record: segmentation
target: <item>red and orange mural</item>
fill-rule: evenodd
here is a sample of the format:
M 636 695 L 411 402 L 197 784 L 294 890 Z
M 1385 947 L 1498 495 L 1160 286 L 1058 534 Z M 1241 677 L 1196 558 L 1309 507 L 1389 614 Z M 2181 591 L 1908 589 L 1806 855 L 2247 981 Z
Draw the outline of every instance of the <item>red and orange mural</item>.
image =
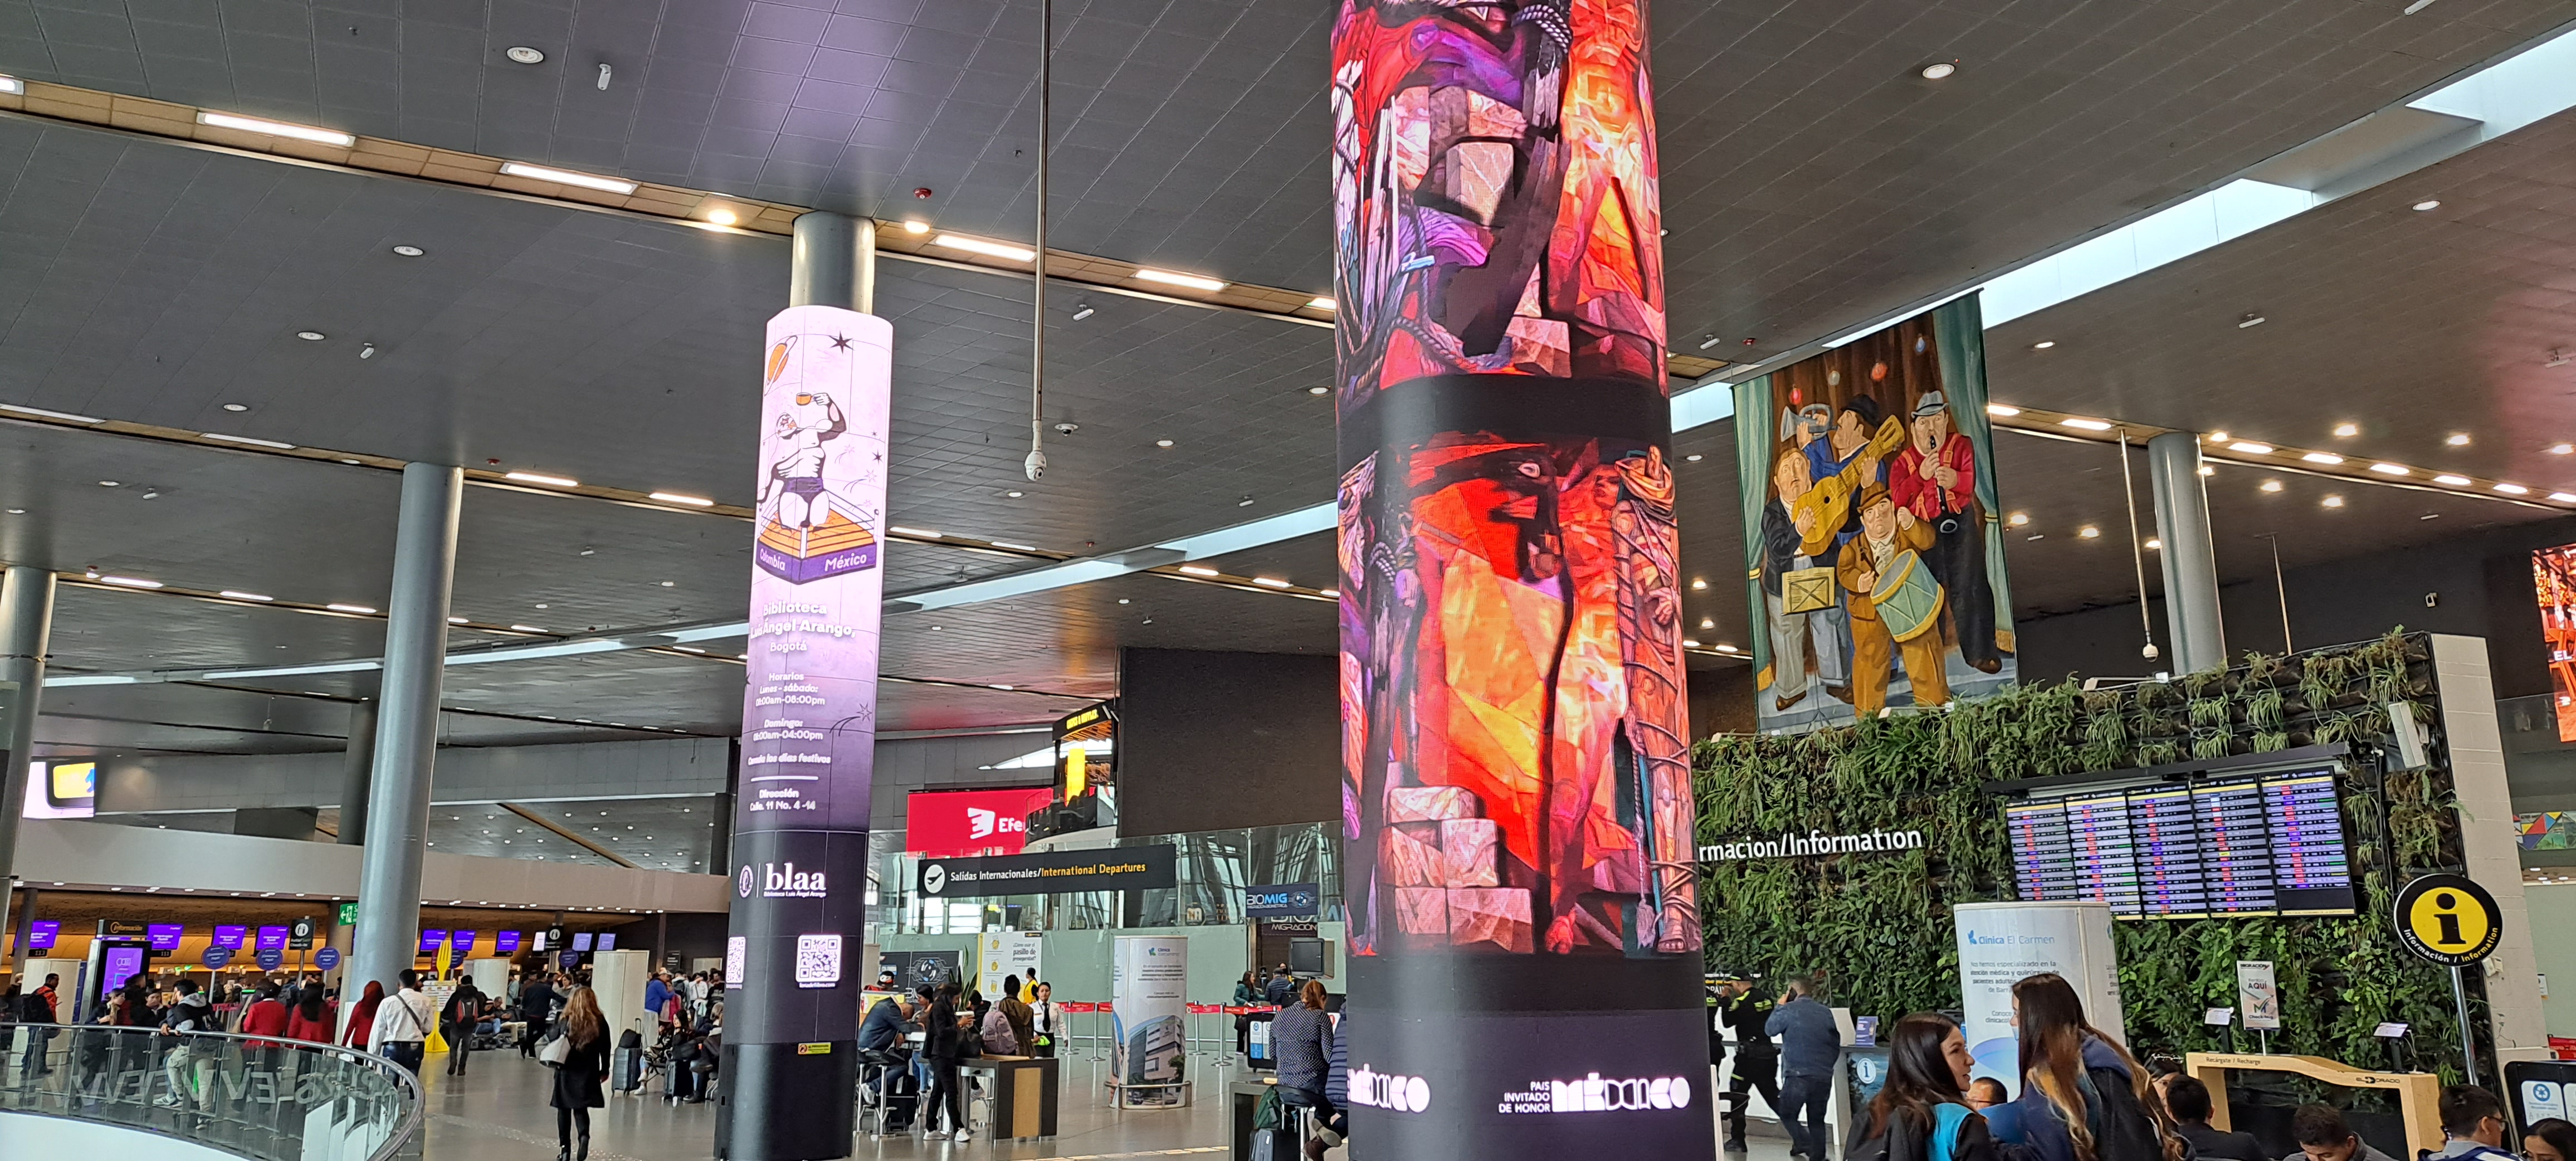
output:
M 2552 683 L 2558 732 L 2561 742 L 2576 742 L 2576 544 L 2535 551 L 2533 558 L 2536 589 Z
M 1668 406 L 1658 196 L 1642 10 L 1633 0 L 1436 5 L 1346 1 L 1336 28 L 1333 87 L 1341 447 L 1340 528 L 1342 682 L 1351 951 L 1680 955 L 1699 949 Z

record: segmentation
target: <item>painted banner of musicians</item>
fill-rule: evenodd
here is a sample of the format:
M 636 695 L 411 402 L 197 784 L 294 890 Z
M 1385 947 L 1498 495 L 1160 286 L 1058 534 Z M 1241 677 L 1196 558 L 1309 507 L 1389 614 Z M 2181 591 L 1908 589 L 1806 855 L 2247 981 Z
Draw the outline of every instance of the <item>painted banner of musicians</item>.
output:
M 1948 658 L 1957 654 L 1981 690 L 2001 683 L 1978 675 L 2008 676 L 2011 626 L 1998 624 L 1999 551 L 1991 544 L 1992 503 L 1980 498 L 1980 450 L 1957 421 L 1960 406 L 1975 407 L 1974 435 L 1985 439 L 1982 390 L 1945 391 L 1928 315 L 1765 378 L 1744 400 L 1777 417 L 1768 439 L 1755 432 L 1739 450 L 1767 462 L 1767 480 L 1746 479 L 1748 498 L 1761 497 L 1751 571 L 1767 636 L 1758 714 L 1770 724 L 1805 723 L 1876 714 L 1890 703 L 1890 690 L 1900 670 L 1914 706 L 1945 705 L 1954 694 Z

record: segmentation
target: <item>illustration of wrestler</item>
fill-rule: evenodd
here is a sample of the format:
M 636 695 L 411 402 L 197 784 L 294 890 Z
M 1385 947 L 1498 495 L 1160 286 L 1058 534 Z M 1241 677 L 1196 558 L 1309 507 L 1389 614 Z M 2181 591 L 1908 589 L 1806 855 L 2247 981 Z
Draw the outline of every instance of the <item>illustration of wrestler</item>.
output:
M 788 528 L 820 529 L 828 522 L 831 510 L 836 506 L 853 521 L 865 518 L 857 507 L 831 494 L 824 486 L 825 442 L 846 434 L 848 421 L 836 402 L 828 394 L 816 393 L 808 397 L 822 409 L 820 416 L 802 424 L 793 411 L 781 411 L 774 420 L 774 436 L 783 444 L 756 504 L 769 520 Z

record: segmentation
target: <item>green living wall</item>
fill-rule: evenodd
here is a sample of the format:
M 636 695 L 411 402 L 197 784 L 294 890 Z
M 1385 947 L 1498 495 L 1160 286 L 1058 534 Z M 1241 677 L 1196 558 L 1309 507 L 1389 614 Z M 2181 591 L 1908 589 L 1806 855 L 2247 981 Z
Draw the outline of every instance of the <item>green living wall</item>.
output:
M 2348 917 L 2120 921 L 2115 928 L 2128 1036 L 2140 1054 L 2254 1048 L 2251 1035 L 2203 1026 L 2205 1009 L 2236 1006 L 2236 961 L 2274 961 L 2284 1016 L 2271 1048 L 2384 1067 L 2388 1052 L 2372 1035 L 2382 1021 L 2410 1022 L 2421 1065 L 2458 1077 L 2458 1036 L 2446 974 L 2398 948 L 2387 920 L 2393 890 L 2418 873 L 2461 870 L 2456 820 L 2425 638 L 2396 632 L 2376 641 L 2278 658 L 2249 654 L 2240 667 L 2091 693 L 2070 684 L 2018 688 L 1944 712 L 1909 713 L 1796 736 L 1715 736 L 1693 751 L 1702 845 L 1791 834 L 1921 830 L 1922 849 L 1702 864 L 1702 901 L 1711 971 L 1765 975 L 1824 972 L 1834 1003 L 1881 1018 L 1960 1006 L 1951 904 L 2012 897 L 2012 861 L 1998 799 L 1979 789 L 1990 781 L 2148 766 L 2341 742 L 2353 744 L 2342 798 L 2361 911 Z M 2408 703 L 2430 737 L 2431 769 L 2383 774 L 2390 701 Z

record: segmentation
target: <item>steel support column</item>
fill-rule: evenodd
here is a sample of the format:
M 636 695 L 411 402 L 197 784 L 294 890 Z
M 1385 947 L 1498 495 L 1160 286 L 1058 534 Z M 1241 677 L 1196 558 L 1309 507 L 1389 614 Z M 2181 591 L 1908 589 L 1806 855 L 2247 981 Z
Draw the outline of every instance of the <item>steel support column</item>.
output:
M 2173 648 L 2172 673 L 2194 672 L 2223 665 L 2227 658 L 2204 476 L 2200 474 L 2202 458 L 2197 434 L 2176 431 L 2151 438 L 2148 449 L 2170 644 Z
M 404 468 L 382 678 L 360 880 L 359 909 L 346 982 L 361 991 L 368 982 L 383 981 L 389 994 L 397 987 L 397 973 L 412 966 L 417 950 L 421 876 L 429 818 L 440 696 L 462 490 L 460 468 L 412 462 Z
M 6 694 L 7 718 L 0 722 L 0 932 L 8 929 L 10 898 L 7 887 L 17 881 L 14 859 L 32 757 L 56 588 L 55 576 L 49 569 L 28 565 L 10 565 L 0 577 L 0 681 L 15 687 Z M 22 947 L 14 953 L 21 963 L 26 955 Z

